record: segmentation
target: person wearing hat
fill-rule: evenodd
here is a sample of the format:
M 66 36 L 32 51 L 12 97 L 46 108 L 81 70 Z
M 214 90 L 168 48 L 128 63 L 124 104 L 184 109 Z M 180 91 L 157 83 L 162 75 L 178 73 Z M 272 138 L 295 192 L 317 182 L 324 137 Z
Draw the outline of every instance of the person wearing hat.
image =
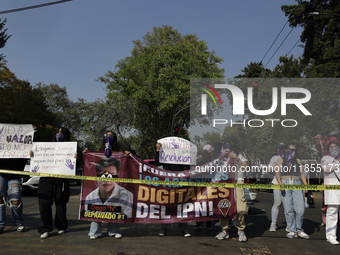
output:
M 327 145 L 327 147 L 329 154 L 325 156 L 321 159 L 321 166 L 324 171 L 324 185 L 340 185 L 340 143 L 336 138 L 332 137 Z M 338 245 L 339 243 L 336 238 L 337 237 L 338 210 L 340 203 L 340 190 L 324 190 L 324 197 L 325 205 L 327 205 L 326 218 L 326 238 L 329 243 Z
M 238 144 L 238 139 L 234 136 L 229 136 L 224 140 L 228 145 L 228 149 L 225 151 L 229 151 L 229 157 L 234 160 L 234 164 L 237 169 L 235 177 L 235 181 L 240 184 L 244 184 L 244 177 L 243 172 L 239 169 L 247 167 L 247 159 L 245 155 L 241 150 Z M 248 209 L 247 201 L 244 195 L 244 188 L 235 188 L 236 198 L 236 202 L 237 216 L 236 221 L 238 230 L 239 242 L 246 242 L 247 240 L 244 230 L 246 226 L 245 217 L 247 213 Z M 229 232 L 228 234 L 229 226 L 229 219 L 221 219 L 220 226 L 222 227 L 222 231 L 217 235 L 215 237 L 216 239 L 221 240 L 229 238 Z
M 273 190 L 274 203 L 271 210 L 271 217 L 272 221 L 270 227 L 270 231 L 274 233 L 277 229 L 277 220 L 279 213 L 280 208 L 282 203 L 281 194 L 280 190 L 276 189 Z M 277 145 L 276 154 L 278 155 L 273 156 L 270 161 L 269 166 L 268 172 L 272 173 L 275 173 L 275 172 L 275 167 L 277 163 L 278 159 L 283 157 L 286 148 L 286 144 L 283 142 L 279 142 Z M 273 181 L 272 179 L 272 184 L 278 184 L 278 182 L 276 178 L 276 175 L 274 174 Z

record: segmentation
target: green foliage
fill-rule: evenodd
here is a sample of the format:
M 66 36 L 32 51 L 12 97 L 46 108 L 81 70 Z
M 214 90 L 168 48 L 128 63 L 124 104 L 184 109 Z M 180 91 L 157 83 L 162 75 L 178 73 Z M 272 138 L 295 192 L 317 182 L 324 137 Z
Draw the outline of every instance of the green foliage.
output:
M 82 112 L 79 108 L 80 103 L 76 102 L 76 103 L 69 99 L 66 87 L 61 87 L 57 84 L 52 83 L 48 85 L 42 83 L 38 83 L 35 87 L 40 90 L 41 90 L 44 96 L 47 109 L 54 115 L 53 122 L 49 123 L 56 127 L 65 127 L 69 129 L 71 133 L 79 137 L 81 133 L 81 126 L 80 124 L 82 116 L 81 117 Z
M 279 64 L 276 65 L 274 69 L 271 73 L 270 77 L 275 78 L 301 78 L 305 65 L 304 66 L 301 62 L 301 58 L 294 58 L 292 54 L 291 57 L 284 56 L 280 56 L 279 59 Z
M 4 28 L 7 21 L 6 17 L 3 21 L 0 17 L 0 48 L 3 48 L 5 45 L 7 41 L 7 40 L 12 36 L 7 34 L 7 29 Z M 0 55 L 0 66 L 2 65 L 1 61 L 2 61 L 4 57 L 2 53 Z
M 304 51 L 302 61 L 303 65 L 311 64 L 305 72 L 307 77 L 340 77 L 339 68 L 339 57 L 340 49 L 339 40 L 340 12 L 340 2 L 337 0 L 314 0 L 309 2 L 305 1 L 297 1 L 298 5 L 283 5 L 281 8 L 285 13 L 289 20 L 290 26 L 294 27 L 299 26 L 303 28 L 303 31 L 301 35 L 301 42 L 305 43 Z M 312 15 L 312 13 L 319 13 L 316 15 Z
M 264 68 L 262 62 L 250 62 L 245 68 L 241 70 L 244 74 L 240 74 L 234 78 L 257 78 L 255 77 L 264 78 L 269 77 L 271 73 L 271 70 L 267 68 Z
M 218 68 L 218 64 L 222 62 L 222 58 L 217 57 L 214 52 L 209 52 L 207 44 L 203 41 L 199 41 L 196 35 L 187 35 L 183 36 L 176 30 L 168 25 L 153 29 L 152 33 L 148 32 L 141 40 L 132 41 L 134 45 L 131 55 L 118 62 L 115 72 L 110 71 L 103 77 L 98 78 L 107 85 L 107 96 L 111 103 L 116 114 L 120 118 L 112 119 L 112 125 L 128 128 L 135 131 L 138 138 L 138 152 L 141 157 L 153 157 L 153 149 L 157 140 L 170 135 L 172 119 L 177 112 L 189 105 L 190 86 L 190 78 L 201 78 L 223 77 L 224 69 Z M 189 107 L 176 117 L 174 125 L 184 128 L 189 126 Z
M 51 113 L 46 110 L 46 106 L 44 102 L 44 97 L 42 92 L 40 89 L 32 87 L 29 82 L 17 79 L 13 73 L 4 65 L 0 67 L 0 85 L 1 83 L 0 92 L 0 106 L 2 110 L 2 114 L 0 116 L 0 122 L 5 123 L 31 123 L 37 125 L 43 125 L 47 124 L 51 117 Z

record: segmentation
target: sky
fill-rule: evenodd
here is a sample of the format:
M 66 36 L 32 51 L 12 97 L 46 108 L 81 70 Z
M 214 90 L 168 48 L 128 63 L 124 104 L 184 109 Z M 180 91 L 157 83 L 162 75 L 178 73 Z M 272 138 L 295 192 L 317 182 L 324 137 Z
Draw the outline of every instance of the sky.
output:
M 132 41 L 140 39 L 155 27 L 166 25 L 171 26 L 183 35 L 190 34 L 196 34 L 199 39 L 206 42 L 210 51 L 214 50 L 217 56 L 222 57 L 225 61 L 218 67 L 225 68 L 225 77 L 233 77 L 242 73 L 241 70 L 251 62 L 257 62 L 261 61 L 288 19 L 280 9 L 282 5 L 296 4 L 295 0 L 240 0 L 236 1 L 216 0 L 207 1 L 199 0 L 175 0 L 171 1 L 155 0 L 74 0 L 69 2 L 28 10 L 0 15 L 1 19 L 7 18 L 6 28 L 8 34 L 12 35 L 0 52 L 4 54 L 9 69 L 20 79 L 29 81 L 33 86 L 39 82 L 47 84 L 56 83 L 61 87 L 66 87 L 70 99 L 75 101 L 79 98 L 83 98 L 89 102 L 106 98 L 105 84 L 95 80 L 109 71 L 114 71 L 118 61 L 130 56 L 133 45 Z M 278 62 L 279 56 L 287 54 L 299 39 L 303 29 L 295 27 L 270 62 L 268 63 L 267 68 L 273 69 Z M 8 10 L 52 2 L 56 0 L 1 0 L 0 12 Z M 263 61 L 265 66 L 291 29 L 287 25 Z M 304 50 L 297 45 L 289 55 L 300 56 Z

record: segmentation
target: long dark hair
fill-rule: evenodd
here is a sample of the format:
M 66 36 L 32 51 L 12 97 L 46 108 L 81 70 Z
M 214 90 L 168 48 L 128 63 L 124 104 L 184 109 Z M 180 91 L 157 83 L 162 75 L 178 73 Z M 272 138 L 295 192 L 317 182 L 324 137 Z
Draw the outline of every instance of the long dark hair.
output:
M 113 134 L 113 142 L 112 151 L 115 152 L 120 152 L 122 151 L 118 144 L 117 139 L 117 134 L 110 130 L 106 132 L 106 134 L 110 132 Z M 99 150 L 100 151 L 104 151 L 105 147 L 105 137 L 106 139 L 105 135 L 102 140 L 102 145 Z
M 67 128 L 63 127 L 59 127 L 58 130 L 59 131 L 55 134 L 59 133 L 60 128 L 61 129 L 61 133 L 64 137 L 64 141 L 67 142 L 71 141 L 70 140 L 70 135 L 71 135 L 69 130 Z M 53 142 L 57 142 L 56 134 L 53 139 Z

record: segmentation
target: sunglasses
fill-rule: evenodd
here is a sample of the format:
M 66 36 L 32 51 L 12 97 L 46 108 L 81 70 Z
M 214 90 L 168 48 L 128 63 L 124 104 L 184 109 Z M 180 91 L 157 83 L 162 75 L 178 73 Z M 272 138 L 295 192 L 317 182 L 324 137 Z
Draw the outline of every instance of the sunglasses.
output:
M 97 177 L 106 178 L 118 178 L 118 175 L 113 175 L 113 174 L 106 171 L 107 172 L 101 173 L 97 173 Z

